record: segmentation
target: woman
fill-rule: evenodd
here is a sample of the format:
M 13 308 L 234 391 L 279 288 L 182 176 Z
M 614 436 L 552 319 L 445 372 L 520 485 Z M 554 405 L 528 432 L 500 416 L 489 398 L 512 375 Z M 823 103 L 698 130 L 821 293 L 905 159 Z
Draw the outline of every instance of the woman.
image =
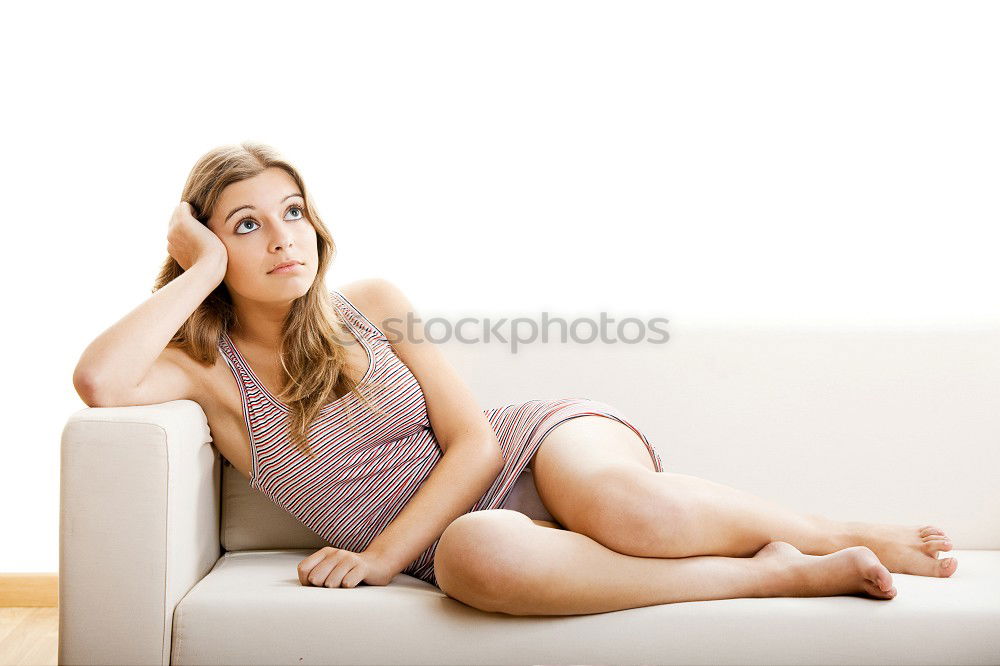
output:
M 192 169 L 168 228 L 168 256 L 149 299 L 88 345 L 75 371 L 74 384 L 87 405 L 105 407 L 193 399 L 204 408 L 216 447 L 252 485 L 331 544 L 306 558 L 297 567 L 300 584 L 333 587 L 388 584 L 398 572 L 417 576 L 472 607 L 518 615 L 595 613 L 670 602 L 745 597 L 857 594 L 885 600 L 895 597 L 890 572 L 945 577 L 956 571 L 955 558 L 936 558 L 952 546 L 944 532 L 934 527 L 847 523 L 794 511 L 712 481 L 664 471 L 658 450 L 615 407 L 585 398 L 530 400 L 481 411 L 468 387 L 436 347 L 426 343 L 411 304 L 397 287 L 384 279 L 361 280 L 331 292 L 323 284 L 336 248 L 297 170 L 267 146 L 245 143 L 208 152 Z M 539 497 L 554 520 L 531 519 L 506 507 L 515 482 L 526 467 L 532 472 Z

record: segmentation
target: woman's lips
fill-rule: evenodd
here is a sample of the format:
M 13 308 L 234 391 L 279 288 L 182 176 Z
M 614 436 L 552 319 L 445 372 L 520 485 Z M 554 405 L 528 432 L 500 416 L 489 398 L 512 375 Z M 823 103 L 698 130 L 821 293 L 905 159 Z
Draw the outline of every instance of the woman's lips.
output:
M 269 274 L 282 274 L 291 273 L 296 271 L 302 268 L 302 264 L 297 263 L 293 263 L 293 264 L 277 268 L 272 270 Z

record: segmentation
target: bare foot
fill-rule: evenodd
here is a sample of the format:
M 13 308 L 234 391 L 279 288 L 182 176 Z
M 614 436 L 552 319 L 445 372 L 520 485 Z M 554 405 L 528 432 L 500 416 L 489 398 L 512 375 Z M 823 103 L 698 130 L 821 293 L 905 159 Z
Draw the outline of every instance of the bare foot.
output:
M 951 550 L 953 546 L 949 537 L 940 529 L 931 525 L 921 526 L 909 526 L 878 524 L 859 522 L 848 522 L 845 527 L 849 536 L 848 543 L 864 545 L 871 549 L 879 559 L 891 572 L 936 577 L 949 577 L 957 570 L 957 561 L 954 557 L 938 558 L 938 552 Z
M 849 594 L 860 594 L 883 600 L 892 599 L 896 594 L 890 573 L 871 550 L 863 546 L 850 547 L 822 556 L 804 554 L 787 542 L 772 541 L 757 552 L 752 559 L 764 562 L 761 596 L 768 597 L 788 596 L 795 597 L 831 596 Z

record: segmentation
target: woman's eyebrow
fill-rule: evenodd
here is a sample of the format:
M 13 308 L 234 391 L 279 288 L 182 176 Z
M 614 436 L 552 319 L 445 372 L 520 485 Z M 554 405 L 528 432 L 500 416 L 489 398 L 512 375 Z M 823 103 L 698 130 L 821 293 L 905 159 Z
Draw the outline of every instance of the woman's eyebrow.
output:
M 256 210 L 254 206 L 246 204 L 247 205 L 242 205 L 235 208 L 226 216 L 225 221 L 227 223 L 229 219 L 233 215 L 237 212 L 245 208 Z M 281 200 L 283 202 L 288 199 L 296 196 L 305 199 L 300 193 L 294 193 L 288 195 Z

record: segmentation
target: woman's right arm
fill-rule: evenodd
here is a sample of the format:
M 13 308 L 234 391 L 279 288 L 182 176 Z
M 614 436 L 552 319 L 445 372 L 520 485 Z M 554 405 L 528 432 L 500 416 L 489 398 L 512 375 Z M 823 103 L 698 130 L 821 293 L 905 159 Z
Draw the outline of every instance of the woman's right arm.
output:
M 74 372 L 73 381 L 78 394 L 89 407 L 101 407 L 149 404 L 193 397 L 195 377 L 176 362 L 177 357 L 165 348 L 179 328 L 225 277 L 227 263 L 225 247 L 215 234 L 191 216 L 185 202 L 175 212 L 168 237 L 168 249 L 185 271 L 100 335 L 84 350 Z

